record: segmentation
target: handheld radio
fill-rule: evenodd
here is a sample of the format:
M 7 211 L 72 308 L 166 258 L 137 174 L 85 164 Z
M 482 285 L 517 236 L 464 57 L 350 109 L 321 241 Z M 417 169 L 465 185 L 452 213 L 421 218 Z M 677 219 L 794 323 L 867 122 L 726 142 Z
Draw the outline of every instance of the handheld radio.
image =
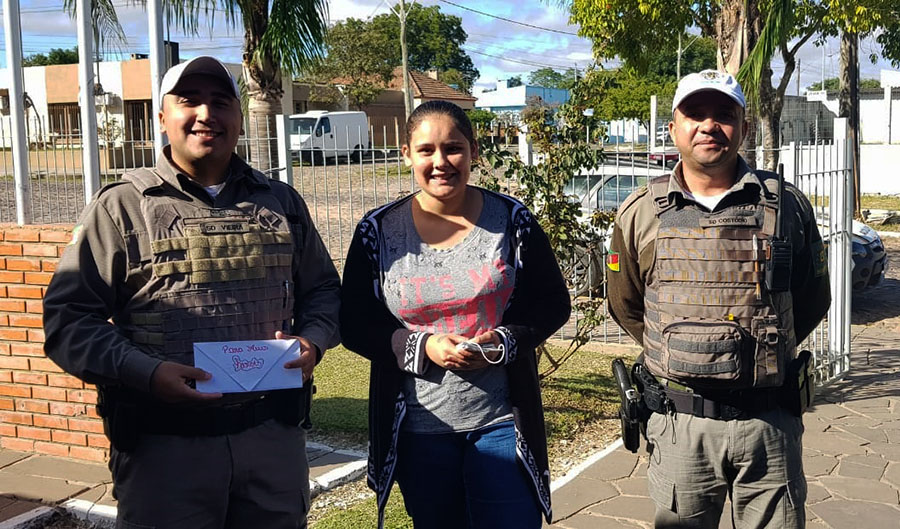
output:
M 773 292 L 782 292 L 790 290 L 792 262 L 792 246 L 784 235 L 783 207 L 784 203 L 784 174 L 783 164 L 778 165 L 778 196 L 775 231 L 774 236 L 770 239 L 766 254 L 765 284 L 768 291 Z

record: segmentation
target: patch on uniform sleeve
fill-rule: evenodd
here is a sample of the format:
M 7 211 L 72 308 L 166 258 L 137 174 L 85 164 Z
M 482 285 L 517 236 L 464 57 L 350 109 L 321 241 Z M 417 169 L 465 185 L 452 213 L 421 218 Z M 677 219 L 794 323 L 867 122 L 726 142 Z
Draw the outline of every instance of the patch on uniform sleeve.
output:
M 616 272 L 620 271 L 620 264 L 619 258 L 620 256 L 618 252 L 608 252 L 606 259 L 606 264 L 609 270 Z
M 77 242 L 80 234 L 83 228 L 83 225 L 79 224 L 73 228 L 72 234 L 72 238 L 68 244 L 69 245 L 75 245 Z
M 823 241 L 819 240 L 814 243 L 811 248 L 813 262 L 814 274 L 817 278 L 827 274 L 827 256 L 825 247 Z

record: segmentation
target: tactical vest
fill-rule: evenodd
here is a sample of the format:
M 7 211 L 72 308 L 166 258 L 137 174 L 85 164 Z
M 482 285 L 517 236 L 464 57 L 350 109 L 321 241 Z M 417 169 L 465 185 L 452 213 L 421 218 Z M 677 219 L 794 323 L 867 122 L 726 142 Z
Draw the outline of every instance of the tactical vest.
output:
M 646 283 L 644 329 L 645 364 L 651 373 L 696 389 L 733 390 L 782 386 L 786 367 L 795 349 L 791 294 L 767 291 L 764 281 L 767 249 L 774 230 L 778 203 L 777 180 L 758 172 L 768 190 L 760 190 L 760 200 L 753 204 L 735 205 L 710 213 L 692 203 L 681 204 L 668 195 L 669 176 L 653 179 L 648 187 L 655 204 L 659 223 L 655 247 L 655 261 Z
M 140 206 L 148 233 L 150 248 L 151 271 L 134 304 L 116 323 L 131 340 L 152 356 L 193 365 L 193 342 L 257 339 L 273 339 L 277 330 L 289 332 L 293 314 L 292 260 L 295 250 L 290 225 L 281 204 L 268 189 L 258 189 L 237 204 L 223 208 L 212 207 L 200 201 L 144 192 L 159 185 L 159 177 L 149 170 L 144 169 L 127 174 L 124 179 L 136 186 L 142 197 Z

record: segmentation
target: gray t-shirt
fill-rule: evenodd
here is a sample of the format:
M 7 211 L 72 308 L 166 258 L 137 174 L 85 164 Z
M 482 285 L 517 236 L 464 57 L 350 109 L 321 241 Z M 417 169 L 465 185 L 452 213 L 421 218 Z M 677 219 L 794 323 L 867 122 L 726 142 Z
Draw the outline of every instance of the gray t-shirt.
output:
M 412 330 L 434 333 L 453 333 L 471 338 L 499 326 L 514 285 L 515 272 L 510 253 L 510 221 L 507 208 L 498 198 L 484 192 L 484 206 L 475 227 L 461 242 L 451 248 L 435 250 L 422 241 L 414 225 L 410 201 L 388 214 L 383 222 L 384 246 L 381 256 L 385 273 L 384 292 L 388 309 Z M 449 371 L 431 363 L 421 377 L 407 376 L 404 382 L 407 410 L 403 430 L 420 433 L 441 433 L 472 430 L 512 418 L 506 369 L 499 364 L 472 371 Z

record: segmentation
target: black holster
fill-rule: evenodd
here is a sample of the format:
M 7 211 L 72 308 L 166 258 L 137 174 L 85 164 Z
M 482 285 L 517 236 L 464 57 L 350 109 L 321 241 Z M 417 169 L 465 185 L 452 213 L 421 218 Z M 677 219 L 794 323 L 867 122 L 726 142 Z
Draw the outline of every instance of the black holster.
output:
M 785 377 L 785 381 L 781 393 L 781 405 L 795 416 L 800 417 L 813 403 L 815 396 L 815 373 L 812 354 L 807 350 L 803 350 L 788 364 Z
M 112 445 L 118 452 L 128 452 L 133 450 L 137 445 L 140 436 L 139 423 L 140 418 L 138 402 L 127 398 L 126 393 L 122 388 L 111 386 L 98 386 L 98 403 L 96 409 L 103 421 L 104 432 Z

